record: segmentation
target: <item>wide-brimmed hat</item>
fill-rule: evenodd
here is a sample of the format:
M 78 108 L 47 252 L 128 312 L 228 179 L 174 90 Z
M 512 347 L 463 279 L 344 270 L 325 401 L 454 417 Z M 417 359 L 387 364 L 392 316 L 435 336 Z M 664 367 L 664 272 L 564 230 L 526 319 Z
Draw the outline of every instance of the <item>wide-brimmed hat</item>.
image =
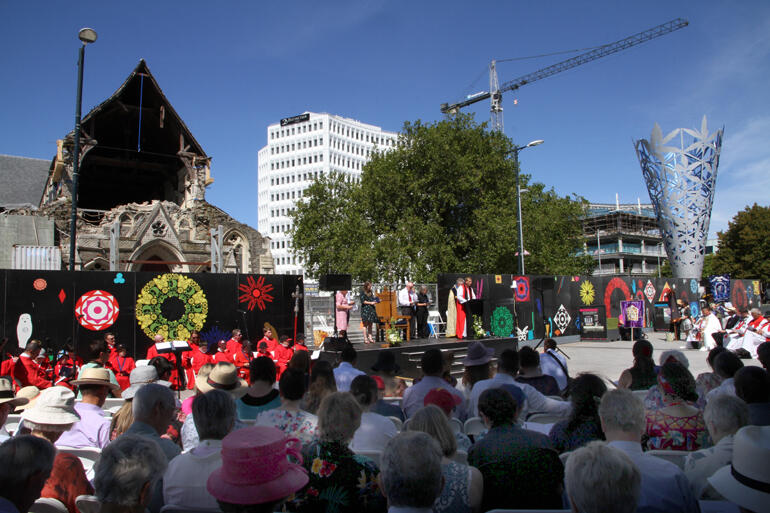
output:
M 170 387 L 171 383 L 167 381 L 158 379 L 158 374 L 156 368 L 151 365 L 138 366 L 130 372 L 129 378 L 130 386 L 122 392 L 121 397 L 126 400 L 131 400 L 139 389 L 146 384 L 153 383 L 168 387 Z
M 223 440 L 221 452 L 222 466 L 214 471 L 207 480 L 207 490 L 214 497 L 223 502 L 234 504 L 258 504 L 275 501 L 289 496 L 305 486 L 309 480 L 306 470 L 299 464 L 289 462 L 287 456 L 291 456 L 301 464 L 302 460 L 299 441 L 295 438 L 289 438 L 277 428 L 264 426 L 254 426 L 230 432 Z
M 202 394 L 215 389 L 221 390 L 229 393 L 236 398 L 242 397 L 248 391 L 248 385 L 245 380 L 238 378 L 238 369 L 234 364 L 227 362 L 220 362 L 215 365 L 208 376 L 197 376 L 195 382 L 196 386 Z
M 766 511 L 770 501 L 770 467 L 766 464 L 770 456 L 770 426 L 747 426 L 742 428 L 734 435 L 733 446 L 732 463 L 721 468 L 708 478 L 708 482 L 728 501 L 755 512 Z
M 72 390 L 61 386 L 53 386 L 42 391 L 36 401 L 34 405 L 24 411 L 21 416 L 23 420 L 37 424 L 48 425 L 64 425 L 73 424 L 79 421 L 80 417 L 74 408 L 75 402 L 75 395 Z
M 423 402 L 425 406 L 432 404 L 437 406 L 443 410 L 447 416 L 451 414 L 455 406 L 460 404 L 462 400 L 460 397 L 451 393 L 447 390 L 443 388 L 436 388 L 429 391 L 426 395 Z
M 41 391 L 38 387 L 32 385 L 28 385 L 30 386 L 22 387 L 16 394 L 16 398 L 22 398 L 27 399 L 27 402 L 20 405 L 16 407 L 15 412 L 20 412 L 31 407 L 39 396 Z
M 400 366 L 396 362 L 394 353 L 387 350 L 379 351 L 375 364 L 371 366 L 371 370 L 378 372 L 383 372 L 394 373 L 399 372 Z
M 468 348 L 466 356 L 462 362 L 464 366 L 473 366 L 485 364 L 491 360 L 494 353 L 494 348 L 487 348 L 482 342 L 474 341 Z
M 730 302 L 726 302 L 724 305 L 725 309 L 729 311 L 736 311 L 736 309 L 732 303 Z
M 115 384 L 110 381 L 110 374 L 108 370 L 104 368 L 94 367 L 88 367 L 81 370 L 77 380 L 72 381 L 71 384 L 78 386 L 85 385 L 96 385 L 107 386 L 113 391 L 120 390 L 119 385 Z
M 0 404 L 9 403 L 13 407 L 24 405 L 28 403 L 30 399 L 23 397 L 15 397 L 12 384 L 8 379 L 2 378 L 4 379 L 0 379 Z

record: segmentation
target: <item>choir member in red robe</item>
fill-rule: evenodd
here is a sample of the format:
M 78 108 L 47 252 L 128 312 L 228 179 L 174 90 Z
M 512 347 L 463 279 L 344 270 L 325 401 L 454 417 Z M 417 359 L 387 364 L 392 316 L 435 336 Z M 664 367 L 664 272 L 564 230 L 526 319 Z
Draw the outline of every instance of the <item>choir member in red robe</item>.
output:
M 176 360 L 176 356 L 172 351 L 161 353 L 158 352 L 156 345 L 160 343 L 164 342 L 164 337 L 159 334 L 154 337 L 153 341 L 154 343 L 149 347 L 145 359 L 150 360 L 155 357 L 160 356 L 168 360 L 173 366 L 169 380 L 172 384 L 172 388 L 175 390 L 180 390 L 180 381 L 177 369 Z
M 280 379 L 280 376 L 287 367 L 290 360 L 294 353 L 294 351 L 291 346 L 292 339 L 285 335 L 281 337 L 281 343 L 276 347 L 275 354 L 277 379 Z
M 293 348 L 295 352 L 300 351 L 309 351 L 306 345 L 304 335 L 298 333 Z
M 458 278 L 455 285 L 454 290 L 456 306 L 456 338 L 461 339 L 467 336 L 467 320 L 468 312 L 466 309 L 465 303 L 469 300 L 474 298 L 474 294 L 471 288 L 462 278 Z
M 202 342 L 198 331 L 192 331 L 188 342 L 191 349 L 182 353 L 183 363 L 183 367 L 186 371 L 188 377 L 187 384 L 188 389 L 193 389 L 195 378 L 203 365 L 214 363 L 214 357 L 205 351 L 205 344 L 201 347 Z
M 42 390 L 51 386 L 51 381 L 46 378 L 46 374 L 36 360 L 41 350 L 40 341 L 32 340 L 27 345 L 24 351 L 16 362 L 14 368 L 13 377 L 18 380 L 22 387 L 29 386 L 34 386 Z
M 122 345 L 118 345 L 116 349 L 116 356 L 110 361 L 117 380 L 122 390 L 124 390 L 130 386 L 130 381 L 129 379 L 131 371 L 136 367 L 134 359 L 128 356 L 126 347 Z
M 109 349 L 109 361 L 112 361 L 118 354 L 118 345 L 116 342 L 116 338 L 114 334 L 110 332 L 104 334 L 104 339 Z
M 242 333 L 240 329 L 234 329 L 232 332 L 232 337 L 227 343 L 227 351 L 233 356 L 242 350 Z
M 263 338 L 258 343 L 264 342 L 268 344 L 268 351 L 274 352 L 276 348 L 279 344 L 276 338 L 277 334 L 269 323 L 265 323 L 263 329 Z
M 253 358 L 253 348 L 252 343 L 244 340 L 241 351 L 235 354 L 233 360 L 235 365 L 238 369 L 238 375 L 248 383 L 249 383 L 250 373 L 250 363 Z
M 221 339 L 218 343 L 217 351 L 214 356 L 214 363 L 220 363 L 224 362 L 234 364 L 234 355 L 227 350 L 227 341 Z

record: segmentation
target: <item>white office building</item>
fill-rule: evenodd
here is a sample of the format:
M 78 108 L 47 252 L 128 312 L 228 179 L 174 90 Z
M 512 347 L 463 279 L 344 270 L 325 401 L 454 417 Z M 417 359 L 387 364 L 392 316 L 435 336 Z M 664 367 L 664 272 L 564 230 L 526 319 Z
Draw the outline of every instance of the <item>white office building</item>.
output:
M 303 274 L 303 264 L 302 260 L 293 254 L 289 232 L 292 225 L 289 215 L 297 202 L 315 179 L 334 172 L 344 175 L 351 182 L 358 181 L 364 165 L 375 148 L 386 151 L 396 145 L 398 133 L 384 131 L 379 127 L 331 114 L 306 112 L 300 115 L 284 119 L 267 127 L 267 145 L 258 152 L 258 230 L 264 236 L 270 238 L 276 274 Z

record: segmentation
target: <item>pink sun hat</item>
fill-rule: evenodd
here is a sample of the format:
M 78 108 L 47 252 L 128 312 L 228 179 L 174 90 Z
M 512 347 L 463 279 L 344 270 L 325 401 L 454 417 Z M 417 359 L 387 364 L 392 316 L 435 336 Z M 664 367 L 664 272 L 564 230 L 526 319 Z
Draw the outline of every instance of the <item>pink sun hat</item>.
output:
M 285 498 L 304 487 L 310 481 L 306 471 L 301 465 L 302 459 L 299 449 L 300 445 L 297 438 L 289 438 L 277 428 L 264 426 L 254 426 L 230 432 L 222 441 L 222 465 L 209 476 L 207 483 L 207 491 L 214 497 L 223 502 L 233 504 L 260 504 Z M 288 455 L 301 464 L 288 462 Z

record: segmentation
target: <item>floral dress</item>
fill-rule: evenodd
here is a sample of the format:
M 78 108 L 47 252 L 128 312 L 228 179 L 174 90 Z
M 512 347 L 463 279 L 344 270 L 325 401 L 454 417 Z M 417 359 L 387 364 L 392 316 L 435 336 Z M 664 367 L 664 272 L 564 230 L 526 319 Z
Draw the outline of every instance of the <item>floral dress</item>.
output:
M 376 297 L 373 293 L 368 295 L 362 291 L 360 296 L 361 302 L 361 318 L 362 322 L 367 323 L 372 323 L 376 324 L 378 321 L 378 317 L 376 311 L 376 309 L 374 305 L 365 304 L 364 301 L 371 302 L 376 301 Z
M 647 444 L 648 450 L 659 449 L 689 451 L 693 451 L 710 446 L 711 444 L 702 412 L 699 410 L 695 415 L 684 417 L 677 417 L 669 415 L 660 410 L 648 410 L 646 417 L 646 432 L 649 437 Z
M 255 425 L 275 427 L 284 432 L 287 436 L 298 438 L 303 445 L 308 444 L 317 438 L 317 417 L 310 413 L 303 411 L 289 411 L 282 409 L 273 409 L 257 414 Z
M 471 483 L 470 466 L 452 461 L 442 463 L 442 474 L 444 478 L 444 485 L 441 493 L 434 503 L 432 508 L 434 513 L 462 513 L 471 511 L 469 495 L 469 491 Z
M 303 449 L 303 464 L 308 471 L 310 479 L 308 485 L 286 504 L 289 511 L 338 513 L 355 512 L 385 512 L 387 508 L 385 498 L 380 491 L 377 480 L 379 469 L 371 459 L 354 454 L 345 443 L 337 442 L 315 441 Z

